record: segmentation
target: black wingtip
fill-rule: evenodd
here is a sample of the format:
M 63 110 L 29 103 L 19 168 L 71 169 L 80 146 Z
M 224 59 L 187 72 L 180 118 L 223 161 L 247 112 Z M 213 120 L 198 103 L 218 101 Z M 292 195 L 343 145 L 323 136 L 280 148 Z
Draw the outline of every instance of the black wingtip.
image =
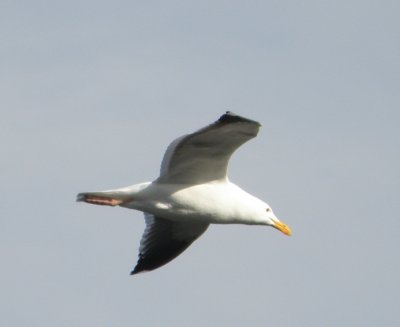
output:
M 134 268 L 131 272 L 130 275 L 134 275 L 146 272 L 152 270 L 147 267 L 143 265 L 143 258 L 141 253 L 140 252 L 138 262 L 136 264 Z
M 131 270 L 130 275 L 134 275 L 140 273 L 141 271 L 142 270 L 138 269 L 138 265 L 136 265 L 132 271 Z
M 135 267 L 130 273 L 131 276 L 138 274 L 140 274 L 148 271 L 150 270 L 142 269 L 141 269 L 137 267 Z
M 260 126 L 262 125 L 259 122 L 243 117 L 236 114 L 230 111 L 226 111 L 226 113 L 221 116 L 218 120 L 218 122 L 223 123 L 245 122 L 256 124 Z

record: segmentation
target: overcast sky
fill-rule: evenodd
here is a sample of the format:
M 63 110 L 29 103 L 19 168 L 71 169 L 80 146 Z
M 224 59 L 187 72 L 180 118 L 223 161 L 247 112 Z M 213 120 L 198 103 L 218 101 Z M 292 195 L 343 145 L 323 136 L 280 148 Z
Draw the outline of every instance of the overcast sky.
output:
M 400 36 L 400 1 L 76 1 L 2 1 L 0 7 L 1 67 L 0 82 L 0 180 L 2 188 L 0 203 L 0 322 L 2 326 L 58 327 L 85 326 L 286 326 L 323 327 L 352 326 L 399 326 L 400 280 L 399 246 L 400 136 Z M 175 261 L 155 271 L 131 277 L 129 273 L 135 264 L 144 221 L 141 213 L 126 209 L 86 205 L 74 202 L 77 192 L 114 188 L 156 179 L 164 150 L 172 139 L 215 121 L 226 109 L 263 123 L 260 135 L 235 153 L 230 166 L 230 179 L 271 205 L 278 217 L 292 227 L 293 236 L 289 238 L 271 228 L 256 226 L 213 226 Z

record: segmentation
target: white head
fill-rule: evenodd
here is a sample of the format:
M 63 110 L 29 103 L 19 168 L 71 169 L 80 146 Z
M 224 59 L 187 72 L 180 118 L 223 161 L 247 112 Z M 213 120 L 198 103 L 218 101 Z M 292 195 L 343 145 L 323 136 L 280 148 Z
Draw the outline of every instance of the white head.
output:
M 273 227 L 277 229 L 286 235 L 290 236 L 292 233 L 290 227 L 288 226 L 277 218 L 270 207 L 271 206 L 266 205 L 265 209 L 264 207 L 265 212 L 263 215 L 264 224 Z

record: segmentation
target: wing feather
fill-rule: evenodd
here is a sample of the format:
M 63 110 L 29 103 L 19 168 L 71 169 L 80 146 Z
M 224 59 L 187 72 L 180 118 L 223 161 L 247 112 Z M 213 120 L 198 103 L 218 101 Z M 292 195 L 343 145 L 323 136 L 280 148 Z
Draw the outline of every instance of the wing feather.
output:
M 132 275 L 140 272 L 153 270 L 164 265 L 172 260 L 179 255 L 191 245 L 199 236 L 205 232 L 209 225 L 201 223 L 182 223 L 170 221 L 160 217 L 145 213 L 145 217 L 146 227 L 140 243 L 138 261 L 134 269 L 131 273 Z
M 229 159 L 236 149 L 249 140 L 256 136 L 261 125 L 258 122 L 227 112 L 214 123 L 194 133 L 183 136 L 177 139 L 170 144 L 164 156 L 161 167 L 161 173 L 157 183 L 194 184 L 203 183 L 226 178 Z

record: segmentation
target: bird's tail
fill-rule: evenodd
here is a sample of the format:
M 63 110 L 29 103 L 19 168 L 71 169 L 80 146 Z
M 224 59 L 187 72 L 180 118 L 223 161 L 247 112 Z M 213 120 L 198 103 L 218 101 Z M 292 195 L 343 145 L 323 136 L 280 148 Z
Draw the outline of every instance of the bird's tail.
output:
M 77 196 L 77 202 L 85 202 L 87 203 L 101 205 L 116 206 L 128 201 L 128 197 L 124 193 L 117 190 L 112 190 L 108 191 L 88 192 L 79 193 Z

